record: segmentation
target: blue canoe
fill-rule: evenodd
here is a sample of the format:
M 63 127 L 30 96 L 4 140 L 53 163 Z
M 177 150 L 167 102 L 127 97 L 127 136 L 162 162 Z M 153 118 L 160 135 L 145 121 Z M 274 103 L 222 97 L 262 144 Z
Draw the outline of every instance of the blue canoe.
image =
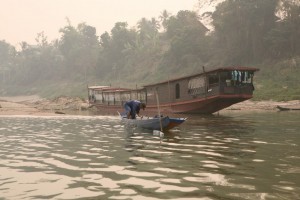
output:
M 161 130 L 161 126 L 163 130 L 168 130 L 180 125 L 181 124 L 185 121 L 186 121 L 186 118 L 171 118 L 167 116 L 163 117 L 146 117 L 135 119 L 128 119 L 125 117 L 123 117 L 121 116 L 122 121 L 125 125 L 130 127 L 134 127 L 151 130 Z

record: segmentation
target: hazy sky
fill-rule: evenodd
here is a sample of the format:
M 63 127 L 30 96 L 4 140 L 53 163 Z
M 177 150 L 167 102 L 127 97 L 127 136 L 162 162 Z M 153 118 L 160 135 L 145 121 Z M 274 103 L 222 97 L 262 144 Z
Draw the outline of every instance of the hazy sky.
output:
M 73 26 L 77 27 L 78 24 L 84 22 L 91 26 L 96 27 L 98 36 L 106 31 L 110 32 L 110 31 L 116 22 L 128 22 L 129 27 L 135 26 L 138 21 L 143 17 L 150 18 L 154 17 L 158 18 L 161 12 L 165 9 L 175 16 L 179 10 L 194 10 L 197 0 L 0 0 L 0 40 L 4 40 L 9 43 L 16 46 L 21 42 L 25 41 L 31 44 L 35 44 L 35 39 L 38 33 L 43 32 L 48 37 L 48 41 L 51 41 L 60 37 L 59 29 L 67 25 L 66 17 L 69 18 Z

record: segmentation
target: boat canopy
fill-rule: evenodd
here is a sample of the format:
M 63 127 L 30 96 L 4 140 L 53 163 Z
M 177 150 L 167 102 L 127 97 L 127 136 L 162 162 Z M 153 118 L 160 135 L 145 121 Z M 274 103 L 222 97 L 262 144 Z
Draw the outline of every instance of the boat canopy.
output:
M 245 71 L 252 72 L 259 71 L 259 69 L 258 68 L 248 67 L 222 67 L 224 68 L 219 68 L 206 71 L 204 70 L 203 72 L 199 73 L 195 73 L 195 74 L 182 77 L 168 80 L 166 81 L 161 82 L 147 85 L 142 86 L 145 87 L 149 87 L 158 85 L 163 84 L 170 82 L 179 81 L 183 79 L 191 78 L 195 77 L 199 77 L 201 75 L 216 74 L 214 73 L 225 71 L 223 72 L 236 71 Z

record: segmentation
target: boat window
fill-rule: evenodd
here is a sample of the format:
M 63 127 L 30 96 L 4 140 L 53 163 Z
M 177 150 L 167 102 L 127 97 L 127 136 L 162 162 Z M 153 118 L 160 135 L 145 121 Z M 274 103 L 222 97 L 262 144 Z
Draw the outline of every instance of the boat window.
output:
M 120 93 L 115 93 L 114 99 L 115 103 L 117 103 L 121 102 L 121 97 Z
M 231 72 L 227 71 L 223 72 L 220 72 L 220 78 L 221 82 L 227 82 L 225 81 L 231 78 Z
M 143 90 L 139 92 L 139 98 L 141 101 L 145 101 L 146 99 L 146 92 L 147 91 Z
M 177 99 L 181 98 L 180 97 L 180 86 L 178 82 L 175 87 L 176 92 L 175 90 L 176 98 Z
M 201 77 L 196 77 L 189 80 L 188 85 L 188 93 L 191 95 L 197 95 L 201 94 L 205 92 L 205 77 L 203 76 L 199 76 Z
M 217 73 L 213 74 L 210 74 L 209 77 L 209 85 L 216 84 L 219 82 L 219 78 Z
M 204 77 L 196 77 L 198 78 L 194 78 L 190 80 L 188 84 L 188 88 L 191 89 L 200 88 L 205 86 L 205 81 Z
M 138 99 L 138 96 L 136 91 L 131 91 L 131 99 Z
M 131 99 L 130 96 L 130 92 L 122 92 L 121 95 L 121 97 L 120 97 L 123 102 L 128 100 Z
M 235 70 L 231 71 L 231 76 L 229 80 L 231 80 L 233 86 L 234 85 L 238 85 L 248 83 L 252 83 L 252 79 L 254 74 L 252 71 L 244 71 Z

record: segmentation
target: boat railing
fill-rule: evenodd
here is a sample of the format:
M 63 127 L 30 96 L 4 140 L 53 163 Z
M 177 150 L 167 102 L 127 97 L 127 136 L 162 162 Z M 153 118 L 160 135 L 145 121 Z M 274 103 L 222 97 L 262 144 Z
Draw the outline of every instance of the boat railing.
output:
M 220 93 L 225 94 L 252 94 L 254 89 L 254 87 L 252 83 L 241 83 L 239 84 L 229 84 L 231 85 L 225 84 L 220 84 Z

